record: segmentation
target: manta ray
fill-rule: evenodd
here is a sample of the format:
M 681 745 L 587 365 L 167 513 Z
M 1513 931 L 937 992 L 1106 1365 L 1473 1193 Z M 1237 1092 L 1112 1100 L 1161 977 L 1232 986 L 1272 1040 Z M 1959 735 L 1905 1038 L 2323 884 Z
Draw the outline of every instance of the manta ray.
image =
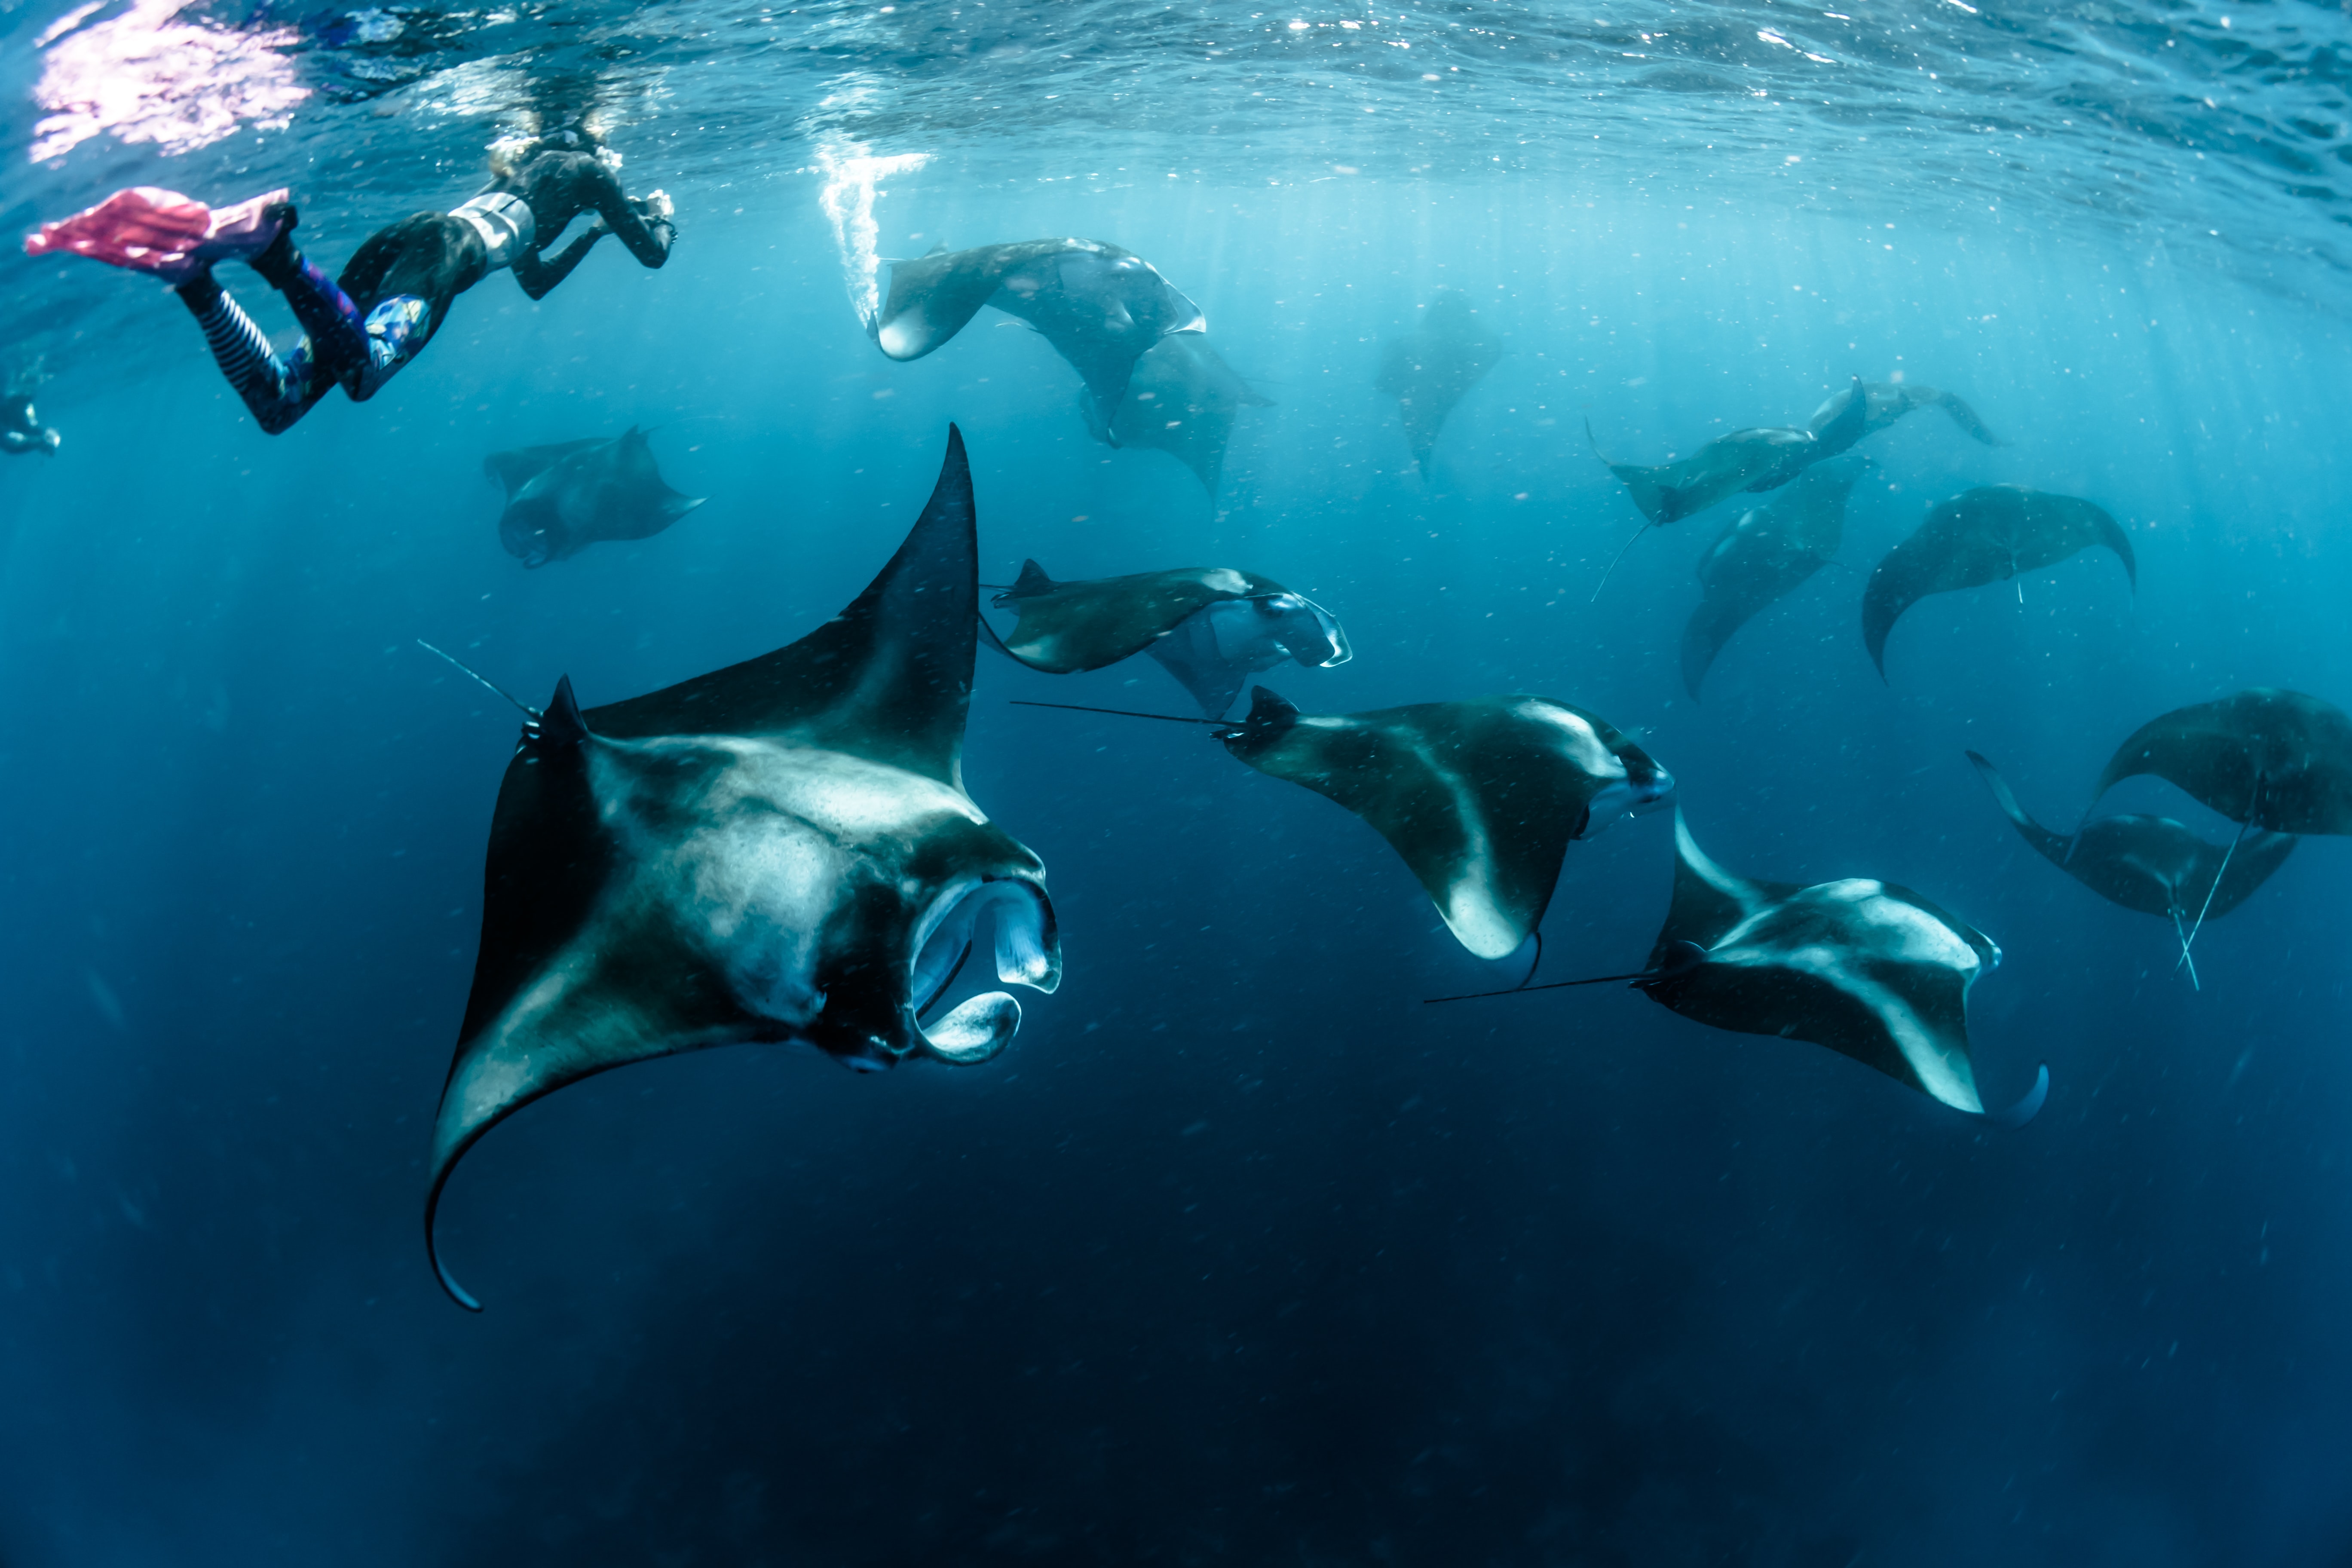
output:
M 1871 879 L 1846 879 L 1808 886 L 1750 880 L 1725 870 L 1701 852 L 1678 809 L 1675 821 L 1676 873 L 1668 916 L 1643 972 L 1476 994 L 1487 997 L 1623 980 L 1671 1011 L 1718 1029 L 1804 1040 L 1848 1056 L 1960 1111 L 1985 1115 L 1967 1035 L 1966 999 L 1977 977 L 2000 963 L 2000 949 L 1989 938 L 1907 889 Z M 1988 1119 L 2012 1128 L 2032 1118 L 2047 1096 L 2046 1065 L 2022 1100 Z
M 1080 405 L 1093 435 L 1107 445 L 1165 451 L 1192 469 L 1213 500 L 1218 491 L 1223 460 L 1238 410 L 1244 406 L 1271 406 L 1273 402 L 1254 391 L 1230 367 L 1202 332 L 1182 332 L 1163 337 L 1138 359 L 1125 395 L 1107 426 L 1100 424 L 1092 391 L 1081 394 Z
M 1142 258 L 1113 244 L 1076 238 L 1049 238 L 950 251 L 942 244 L 920 259 L 893 262 L 889 293 L 871 329 L 885 355 L 900 362 L 922 358 L 950 340 L 984 306 L 993 306 L 1030 324 L 1080 374 L 1095 403 L 1094 426 L 1111 428 L 1138 360 L 1170 334 L 1206 332 L 1205 320 L 1198 307 Z
M 1475 309 L 1465 293 L 1444 289 L 1426 306 L 1420 327 L 1387 344 L 1375 384 L 1379 393 L 1397 398 L 1408 442 L 1423 477 L 1427 478 L 1433 447 L 1446 418 L 1464 395 L 1494 367 L 1503 353 L 1500 340 L 1478 321 Z
M 2250 830 L 2298 834 L 2352 834 L 2352 717 L 2332 703 L 2300 692 L 2254 687 L 2218 700 L 2175 710 L 2146 723 L 2118 748 L 2100 776 L 2095 795 L 2100 796 L 2124 778 L 2149 773 L 2170 782 L 2212 810 L 2240 824 L 2242 838 Z
M 2072 837 L 2050 832 L 2025 812 L 1998 769 L 1980 753 L 1965 752 L 2019 834 L 2041 855 L 2095 893 L 2122 907 L 2171 921 L 2192 984 L 2200 984 L 2190 952 L 2190 921 L 2226 915 L 2258 889 L 2283 863 L 2299 840 L 2293 835 L 2263 832 L 2248 835 L 2235 847 L 2216 847 L 2172 818 L 2125 814 L 2085 823 Z
M 1916 408 L 1940 406 L 1961 430 L 1987 447 L 2009 445 L 1993 435 L 1967 403 L 1956 395 L 1929 386 L 1903 383 L 1857 383 L 1823 401 L 1807 425 L 1823 441 L 1822 458 L 1832 457 L 1864 437 L 1885 428 Z M 1864 400 L 1865 417 L 1858 426 L 1847 417 L 1854 399 Z
M 1019 1028 L 1020 1005 L 1002 991 L 970 997 L 928 1026 L 921 1020 L 953 982 L 982 912 L 993 913 L 998 978 L 1052 992 L 1061 971 L 1055 921 L 1039 858 L 987 819 L 964 791 L 960 770 L 978 617 L 974 502 L 962 441 L 951 426 L 943 468 L 929 502 L 888 564 L 843 613 L 789 647 L 649 694 L 583 711 L 565 679 L 529 721 L 501 785 L 489 836 L 480 953 L 434 1134 L 425 1228 L 437 1277 L 458 1303 L 478 1310 L 437 1257 L 433 1218 L 457 1162 L 488 1130 L 530 1101 L 589 1075 L 652 1058 L 740 1043 L 803 1042 L 853 1068 L 880 1070 L 916 1055 L 961 1065 L 994 1057 Z
M 1258 771 L 1321 794 L 1364 820 L 1388 841 L 1423 886 L 1453 934 L 1475 956 L 1499 960 L 1520 949 L 1539 925 L 1571 841 L 1586 838 L 1622 816 L 1649 810 L 1671 796 L 1675 780 L 1624 733 L 1589 710 L 1535 695 L 1493 696 L 1339 715 L 1309 715 L 1260 686 L 1244 721 L 1216 731 L 1231 754 Z
M 1687 458 L 1655 466 L 1616 464 L 1601 453 L 1588 420 L 1584 429 L 1594 452 L 1626 489 L 1645 520 L 1603 574 L 1602 585 L 1634 542 L 1650 529 L 1667 526 L 1744 491 L 1767 491 L 1786 484 L 1818 459 L 1851 446 L 1858 437 L 1866 413 L 1864 401 L 1855 397 L 1840 421 L 1823 433 L 1789 427 L 1756 427 L 1734 431 L 1713 439 Z
M 1932 506 L 1921 526 L 1881 560 L 1866 584 L 1863 606 L 1863 633 L 1873 661 L 1885 679 L 1885 643 L 1896 619 L 1920 598 L 2009 579 L 2061 562 L 2094 545 L 2105 545 L 2117 555 L 2136 592 L 2136 561 L 2128 537 L 2106 511 L 2086 500 L 2005 485 L 1976 488 Z
M 993 605 L 1014 609 L 1020 618 L 1010 636 L 1001 638 L 982 622 L 992 643 L 1014 660 L 1045 673 L 1063 674 L 1098 669 L 1146 652 L 1184 686 L 1210 719 L 1222 718 L 1250 677 L 1290 659 L 1308 668 L 1328 668 L 1348 662 L 1353 655 L 1339 622 L 1320 606 L 1268 578 L 1228 568 L 1184 568 L 1097 580 L 1055 583 L 1031 559 L 1010 588 L 995 595 Z
M 1696 701 L 1706 672 L 1732 635 L 1750 618 L 1801 585 L 1831 561 L 1841 543 L 1844 511 L 1850 492 L 1868 464 L 1857 458 L 1810 468 L 1782 491 L 1774 503 L 1748 510 L 1718 533 L 1696 568 L 1705 595 L 1685 626 L 1682 642 L 1682 666 L 1686 689 Z
M 499 522 L 500 542 L 530 569 L 574 555 L 593 542 L 645 539 L 664 531 L 707 499 L 686 496 L 664 483 L 645 436 L 633 426 L 618 438 L 593 438 L 492 453 L 484 461 L 485 473 L 503 484 L 509 500 Z

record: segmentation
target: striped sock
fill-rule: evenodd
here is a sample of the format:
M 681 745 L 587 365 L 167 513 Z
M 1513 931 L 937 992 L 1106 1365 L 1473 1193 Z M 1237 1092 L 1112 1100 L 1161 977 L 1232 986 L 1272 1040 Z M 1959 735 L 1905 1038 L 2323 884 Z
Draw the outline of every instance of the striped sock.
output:
M 226 290 L 215 287 L 207 304 L 189 300 L 217 365 L 267 433 L 277 434 L 290 426 L 308 406 L 307 400 L 289 396 L 287 369 L 270 347 L 266 336 Z

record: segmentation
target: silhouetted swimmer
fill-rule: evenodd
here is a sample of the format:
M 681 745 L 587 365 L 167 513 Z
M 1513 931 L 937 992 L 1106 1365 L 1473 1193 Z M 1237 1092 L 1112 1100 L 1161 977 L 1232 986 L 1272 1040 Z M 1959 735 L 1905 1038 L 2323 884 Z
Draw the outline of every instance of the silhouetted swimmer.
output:
M 648 268 L 664 265 L 675 238 L 671 203 L 662 192 L 630 199 L 615 177 L 618 157 L 569 130 L 553 138 L 502 143 L 492 149 L 490 185 L 451 213 L 421 212 L 397 221 L 364 240 L 335 281 L 298 249 L 291 237 L 299 218 L 288 191 L 276 191 L 222 210 L 156 186 L 131 188 L 26 240 L 27 255 L 62 250 L 153 275 L 172 284 L 203 327 L 217 364 L 267 433 L 282 433 L 337 384 L 355 402 L 369 399 L 432 339 L 455 297 L 500 269 L 511 269 L 525 292 L 537 300 L 562 281 L 605 233 L 613 233 Z M 306 335 L 284 359 L 211 272 L 215 262 L 243 258 L 288 300 Z M 590 224 L 562 249 L 549 256 L 544 247 L 583 214 Z
M 35 452 L 53 456 L 61 444 L 61 437 L 55 429 L 41 425 L 34 405 L 33 395 L 47 379 L 38 360 L 13 370 L 0 392 L 0 450 L 13 457 Z

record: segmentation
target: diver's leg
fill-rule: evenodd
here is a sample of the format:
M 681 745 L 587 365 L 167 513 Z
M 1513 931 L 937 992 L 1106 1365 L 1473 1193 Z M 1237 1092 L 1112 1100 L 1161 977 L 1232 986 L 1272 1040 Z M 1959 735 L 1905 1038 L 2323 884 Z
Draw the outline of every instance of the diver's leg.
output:
M 266 433 L 277 435 L 291 426 L 319 400 L 332 381 L 314 374 L 307 340 L 290 364 L 277 356 L 261 331 L 206 270 L 174 290 L 199 321 L 220 370 Z
M 308 335 L 315 360 L 332 380 L 349 385 L 366 371 L 369 362 L 367 334 L 361 312 L 342 289 L 294 246 L 291 237 L 295 221 L 289 208 L 284 231 L 268 249 L 251 259 L 252 268 L 282 294 Z

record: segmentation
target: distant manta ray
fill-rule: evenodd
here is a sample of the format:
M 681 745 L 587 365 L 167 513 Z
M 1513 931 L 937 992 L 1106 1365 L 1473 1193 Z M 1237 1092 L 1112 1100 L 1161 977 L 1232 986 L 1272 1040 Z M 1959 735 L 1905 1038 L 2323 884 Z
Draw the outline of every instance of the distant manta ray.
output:
M 1081 374 L 1094 400 L 1096 425 L 1111 428 L 1138 360 L 1168 334 L 1205 332 L 1207 324 L 1199 308 L 1140 258 L 1117 246 L 1093 240 L 1061 238 L 993 245 L 950 252 L 943 244 L 921 258 L 893 262 L 889 292 L 872 330 L 884 354 L 898 362 L 922 358 L 950 341 L 984 306 L 993 306 L 1032 325 Z
M 1816 461 L 1853 444 L 1866 417 L 1866 401 L 1856 397 L 1832 428 L 1822 433 L 1788 427 L 1756 427 L 1734 431 L 1711 440 L 1689 457 L 1654 466 L 1614 463 L 1601 452 L 1588 418 L 1584 430 L 1594 453 L 1624 487 L 1646 521 L 1621 548 L 1601 578 L 1601 587 L 1633 543 L 1649 529 L 1667 526 L 1744 491 L 1767 491 L 1786 484 Z
M 2191 983 L 2201 989 L 2191 954 L 2192 923 L 2226 915 L 2256 891 L 2283 863 L 2299 840 L 2291 834 L 2252 833 L 2232 847 L 2216 847 L 2170 817 L 2125 814 L 2084 823 L 2072 837 L 2050 832 L 2026 813 L 1996 767 L 1978 752 L 1965 752 L 2019 834 L 2042 857 L 2095 893 L 2121 907 L 2171 921 Z
M 1927 386 L 1905 383 L 1858 383 L 1823 401 L 1807 426 L 1824 443 L 1821 458 L 1833 457 L 1864 437 L 1886 428 L 1916 408 L 1940 406 L 1960 429 L 1987 447 L 2009 445 L 1993 435 L 1967 403 L 1954 395 Z M 1864 400 L 1865 418 L 1858 427 L 1845 417 L 1856 397 Z
M 921 1020 L 956 979 L 983 912 L 993 913 L 998 978 L 1052 992 L 1061 963 L 1042 862 L 984 816 L 964 791 L 961 766 L 977 625 L 975 515 L 964 446 L 952 426 L 938 487 L 903 544 L 865 592 L 839 615 L 789 647 L 650 694 L 583 711 L 563 679 L 546 710 L 530 713 L 502 783 L 489 835 L 480 952 L 454 1059 L 436 1119 L 425 1228 L 436 1271 L 454 1300 L 478 1310 L 438 1258 L 433 1220 L 457 1161 L 492 1126 L 533 1100 L 589 1075 L 646 1058 L 739 1043 L 805 1042 L 851 1068 L 879 1070 L 916 1055 L 963 1065 L 994 1057 L 1019 1029 L 1021 1007 L 1002 991 L 971 996 L 927 1026 Z
M 683 495 L 663 481 L 645 436 L 633 426 L 619 438 L 600 437 L 492 453 L 483 460 L 485 472 L 504 486 L 509 500 L 499 522 L 500 542 L 530 569 L 574 555 L 593 542 L 645 539 L 664 531 L 707 499 Z
M 1256 393 L 1234 371 L 1201 332 L 1182 332 L 1163 337 L 1136 361 L 1127 391 L 1107 427 L 1100 423 L 1098 406 L 1091 390 L 1080 393 L 1080 408 L 1095 438 L 1115 447 L 1133 447 L 1168 452 L 1190 468 L 1213 501 L 1220 485 L 1223 465 L 1239 408 L 1245 406 L 1271 406 L 1273 401 Z
M 1738 629 L 1771 604 L 1793 592 L 1832 561 L 1842 541 L 1844 510 L 1852 489 L 1868 466 L 1868 458 L 1851 458 L 1809 468 L 1770 504 L 1745 510 L 1718 534 L 1696 569 L 1705 595 L 1687 621 L 1682 641 L 1682 666 L 1686 690 L 1696 701 L 1710 665 Z
M 2004 580 L 2061 562 L 2094 545 L 2105 545 L 2117 555 L 2136 592 L 2136 561 L 2128 537 L 2107 511 L 2086 500 L 2006 485 L 1976 488 L 1932 506 L 1921 526 L 1883 557 L 1865 585 L 1862 616 L 1865 645 L 1884 679 L 1885 641 L 1895 621 L 1920 598 Z
M 1502 355 L 1501 340 L 1481 323 L 1467 294 L 1444 289 L 1429 302 L 1417 329 L 1388 343 L 1375 384 L 1380 393 L 1397 398 L 1408 442 L 1422 475 L 1427 478 L 1435 442 L 1448 416 L 1469 390 L 1491 370 Z
M 1723 869 L 1702 852 L 1676 810 L 1676 874 L 1669 913 L 1643 971 L 1475 994 L 1495 996 L 1621 981 L 1686 1018 L 1728 1031 L 1805 1040 L 1846 1055 L 1960 1111 L 1985 1116 L 1967 1035 L 1966 999 L 1976 979 L 2000 961 L 1992 941 L 1907 889 L 1870 879 L 1847 879 L 1808 886 L 1748 880 Z M 2050 1081 L 2045 1065 L 2022 1100 L 1988 1119 L 2004 1126 L 2021 1126 L 2040 1110 Z
M 1012 633 L 1001 638 L 984 620 L 982 627 L 997 649 L 1031 668 L 1055 675 L 1095 670 L 1145 652 L 1184 686 L 1210 719 L 1223 718 L 1249 678 L 1290 659 L 1311 668 L 1346 664 L 1353 655 L 1339 622 L 1319 605 L 1271 579 L 1229 568 L 1183 568 L 1097 580 L 1056 583 L 1030 559 L 1012 587 L 995 595 L 992 605 L 1014 609 L 1019 618 Z

